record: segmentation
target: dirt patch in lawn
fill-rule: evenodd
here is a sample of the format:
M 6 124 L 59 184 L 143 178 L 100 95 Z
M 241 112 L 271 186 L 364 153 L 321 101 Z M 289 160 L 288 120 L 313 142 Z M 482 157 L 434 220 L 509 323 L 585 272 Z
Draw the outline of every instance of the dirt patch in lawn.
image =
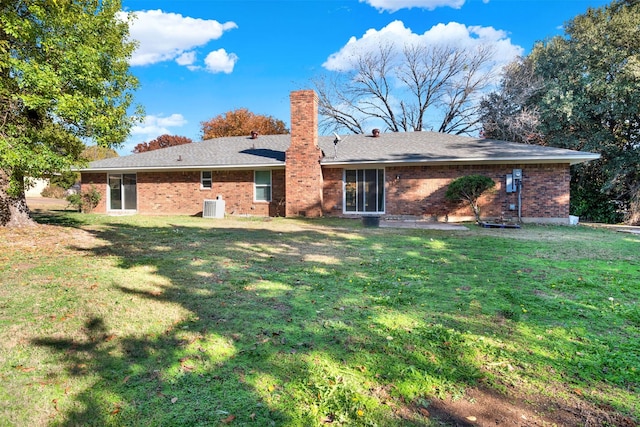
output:
M 566 399 L 537 396 L 518 397 L 518 391 L 514 389 L 509 390 L 503 395 L 491 390 L 473 388 L 468 390 L 463 398 L 455 400 L 433 400 L 428 407 L 429 416 L 439 420 L 447 425 L 463 426 L 575 426 L 596 427 L 604 425 L 626 427 L 634 427 L 638 424 L 630 418 L 615 412 L 610 408 L 602 408 L 578 399 Z

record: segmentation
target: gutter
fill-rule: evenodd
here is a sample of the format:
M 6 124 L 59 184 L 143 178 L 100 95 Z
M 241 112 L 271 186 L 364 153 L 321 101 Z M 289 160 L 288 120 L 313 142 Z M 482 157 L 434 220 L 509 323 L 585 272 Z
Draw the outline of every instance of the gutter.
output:
M 321 164 L 328 167 L 335 166 L 350 166 L 362 164 L 371 165 L 417 166 L 440 165 L 489 164 L 565 164 L 574 165 L 589 161 L 600 159 L 600 154 L 592 154 L 590 155 L 554 157 L 527 157 L 515 158 L 511 157 L 497 158 L 471 158 L 449 159 L 434 159 L 410 161 L 386 160 L 344 160 L 340 161 L 332 160 L 323 160 Z
M 105 172 L 154 172 L 177 171 L 200 171 L 204 169 L 207 170 L 223 170 L 236 169 L 240 170 L 271 169 L 283 169 L 284 167 L 283 163 L 274 163 L 272 164 L 251 164 L 229 165 L 192 165 L 176 167 L 177 166 L 163 166 L 141 167 L 132 166 L 116 167 L 103 167 L 91 168 L 71 169 L 78 172 L 98 173 Z

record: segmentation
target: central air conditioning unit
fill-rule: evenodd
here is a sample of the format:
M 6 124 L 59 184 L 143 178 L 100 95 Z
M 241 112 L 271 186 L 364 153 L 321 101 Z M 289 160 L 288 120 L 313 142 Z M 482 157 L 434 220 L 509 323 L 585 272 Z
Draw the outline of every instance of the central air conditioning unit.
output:
M 219 197 L 215 200 L 211 200 L 205 199 L 203 202 L 203 209 L 202 218 L 224 218 L 225 212 L 225 201 Z

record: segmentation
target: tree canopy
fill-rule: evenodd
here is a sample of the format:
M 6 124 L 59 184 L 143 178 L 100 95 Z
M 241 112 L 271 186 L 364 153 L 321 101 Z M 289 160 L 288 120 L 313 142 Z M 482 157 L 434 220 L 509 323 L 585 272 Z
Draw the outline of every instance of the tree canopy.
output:
M 180 145 L 191 143 L 193 142 L 189 137 L 179 136 L 164 134 L 151 141 L 138 144 L 133 148 L 133 153 L 139 153 Z
M 463 176 L 452 181 L 448 186 L 445 195 L 445 199 L 455 202 L 467 202 L 471 208 L 478 223 L 481 223 L 481 213 L 478 200 L 483 193 L 495 187 L 495 182 L 489 177 L 482 175 L 470 175 Z
M 270 135 L 281 134 L 288 134 L 289 132 L 284 122 L 270 116 L 258 115 L 245 108 L 241 108 L 217 116 L 207 121 L 201 122 L 203 139 L 208 139 L 220 137 L 249 135 L 254 131 L 260 134 Z
M 20 0 L 3 0 L 0 4 L 0 225 L 16 225 L 29 223 L 29 215 L 24 196 L 24 178 L 44 176 L 67 170 L 78 163 L 86 141 L 90 140 L 101 146 L 107 147 L 119 144 L 125 139 L 134 120 L 127 111 L 132 104 L 132 92 L 139 84 L 129 70 L 128 60 L 136 46 L 128 40 L 129 25 L 121 13 L 121 2 L 117 0 L 36 0 L 27 2 Z
M 114 149 L 95 145 L 89 146 L 84 149 L 81 154 L 81 158 L 88 162 L 106 159 L 108 158 L 119 157 L 118 153 Z
M 394 132 L 432 129 L 439 132 L 457 134 L 470 134 L 479 131 L 478 103 L 482 93 L 492 81 L 493 50 L 490 46 L 480 45 L 473 48 L 438 44 L 431 45 L 419 44 L 407 45 L 402 48 L 392 43 L 380 44 L 376 51 L 357 54 L 352 58 L 351 70 L 330 76 L 316 78 L 314 84 L 319 96 L 319 112 L 322 117 L 321 124 L 326 130 L 338 131 L 343 130 L 359 134 L 366 133 L 367 123 L 371 121 L 383 123 L 387 130 Z
M 601 159 L 572 167 L 572 213 L 592 220 L 615 222 L 625 219 L 630 222 L 640 223 L 640 111 L 640 3 L 636 0 L 617 0 L 606 6 L 590 9 L 566 23 L 564 36 L 558 36 L 535 45 L 525 62 L 530 65 L 537 87 L 516 101 L 511 111 L 505 110 L 513 118 L 523 112 L 528 112 L 536 122 L 534 132 L 540 143 L 558 147 L 601 153 Z M 485 120 L 490 125 L 487 130 L 498 134 L 510 134 L 503 120 Z M 505 75 L 505 85 L 517 86 L 517 80 L 523 77 L 522 71 Z M 516 99 L 503 90 L 496 98 Z M 502 126 L 502 130 L 490 129 L 492 125 Z M 519 93 L 524 93 L 521 86 Z

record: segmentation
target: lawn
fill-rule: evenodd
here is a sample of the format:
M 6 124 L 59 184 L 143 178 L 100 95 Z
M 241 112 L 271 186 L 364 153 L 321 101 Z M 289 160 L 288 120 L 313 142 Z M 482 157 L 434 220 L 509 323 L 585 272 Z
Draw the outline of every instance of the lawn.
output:
M 216 425 L 285 426 L 347 425 L 417 426 L 510 424 L 529 425 L 636 425 L 640 420 L 640 235 L 584 227 L 525 226 L 521 229 L 486 229 L 470 226 L 466 231 L 378 228 L 363 228 L 358 221 L 342 219 L 309 220 L 241 218 L 217 220 L 187 217 L 113 217 L 57 211 L 36 213 L 40 225 L 32 229 L 0 229 L 0 425 L 30 426 L 105 425 L 165 426 Z

